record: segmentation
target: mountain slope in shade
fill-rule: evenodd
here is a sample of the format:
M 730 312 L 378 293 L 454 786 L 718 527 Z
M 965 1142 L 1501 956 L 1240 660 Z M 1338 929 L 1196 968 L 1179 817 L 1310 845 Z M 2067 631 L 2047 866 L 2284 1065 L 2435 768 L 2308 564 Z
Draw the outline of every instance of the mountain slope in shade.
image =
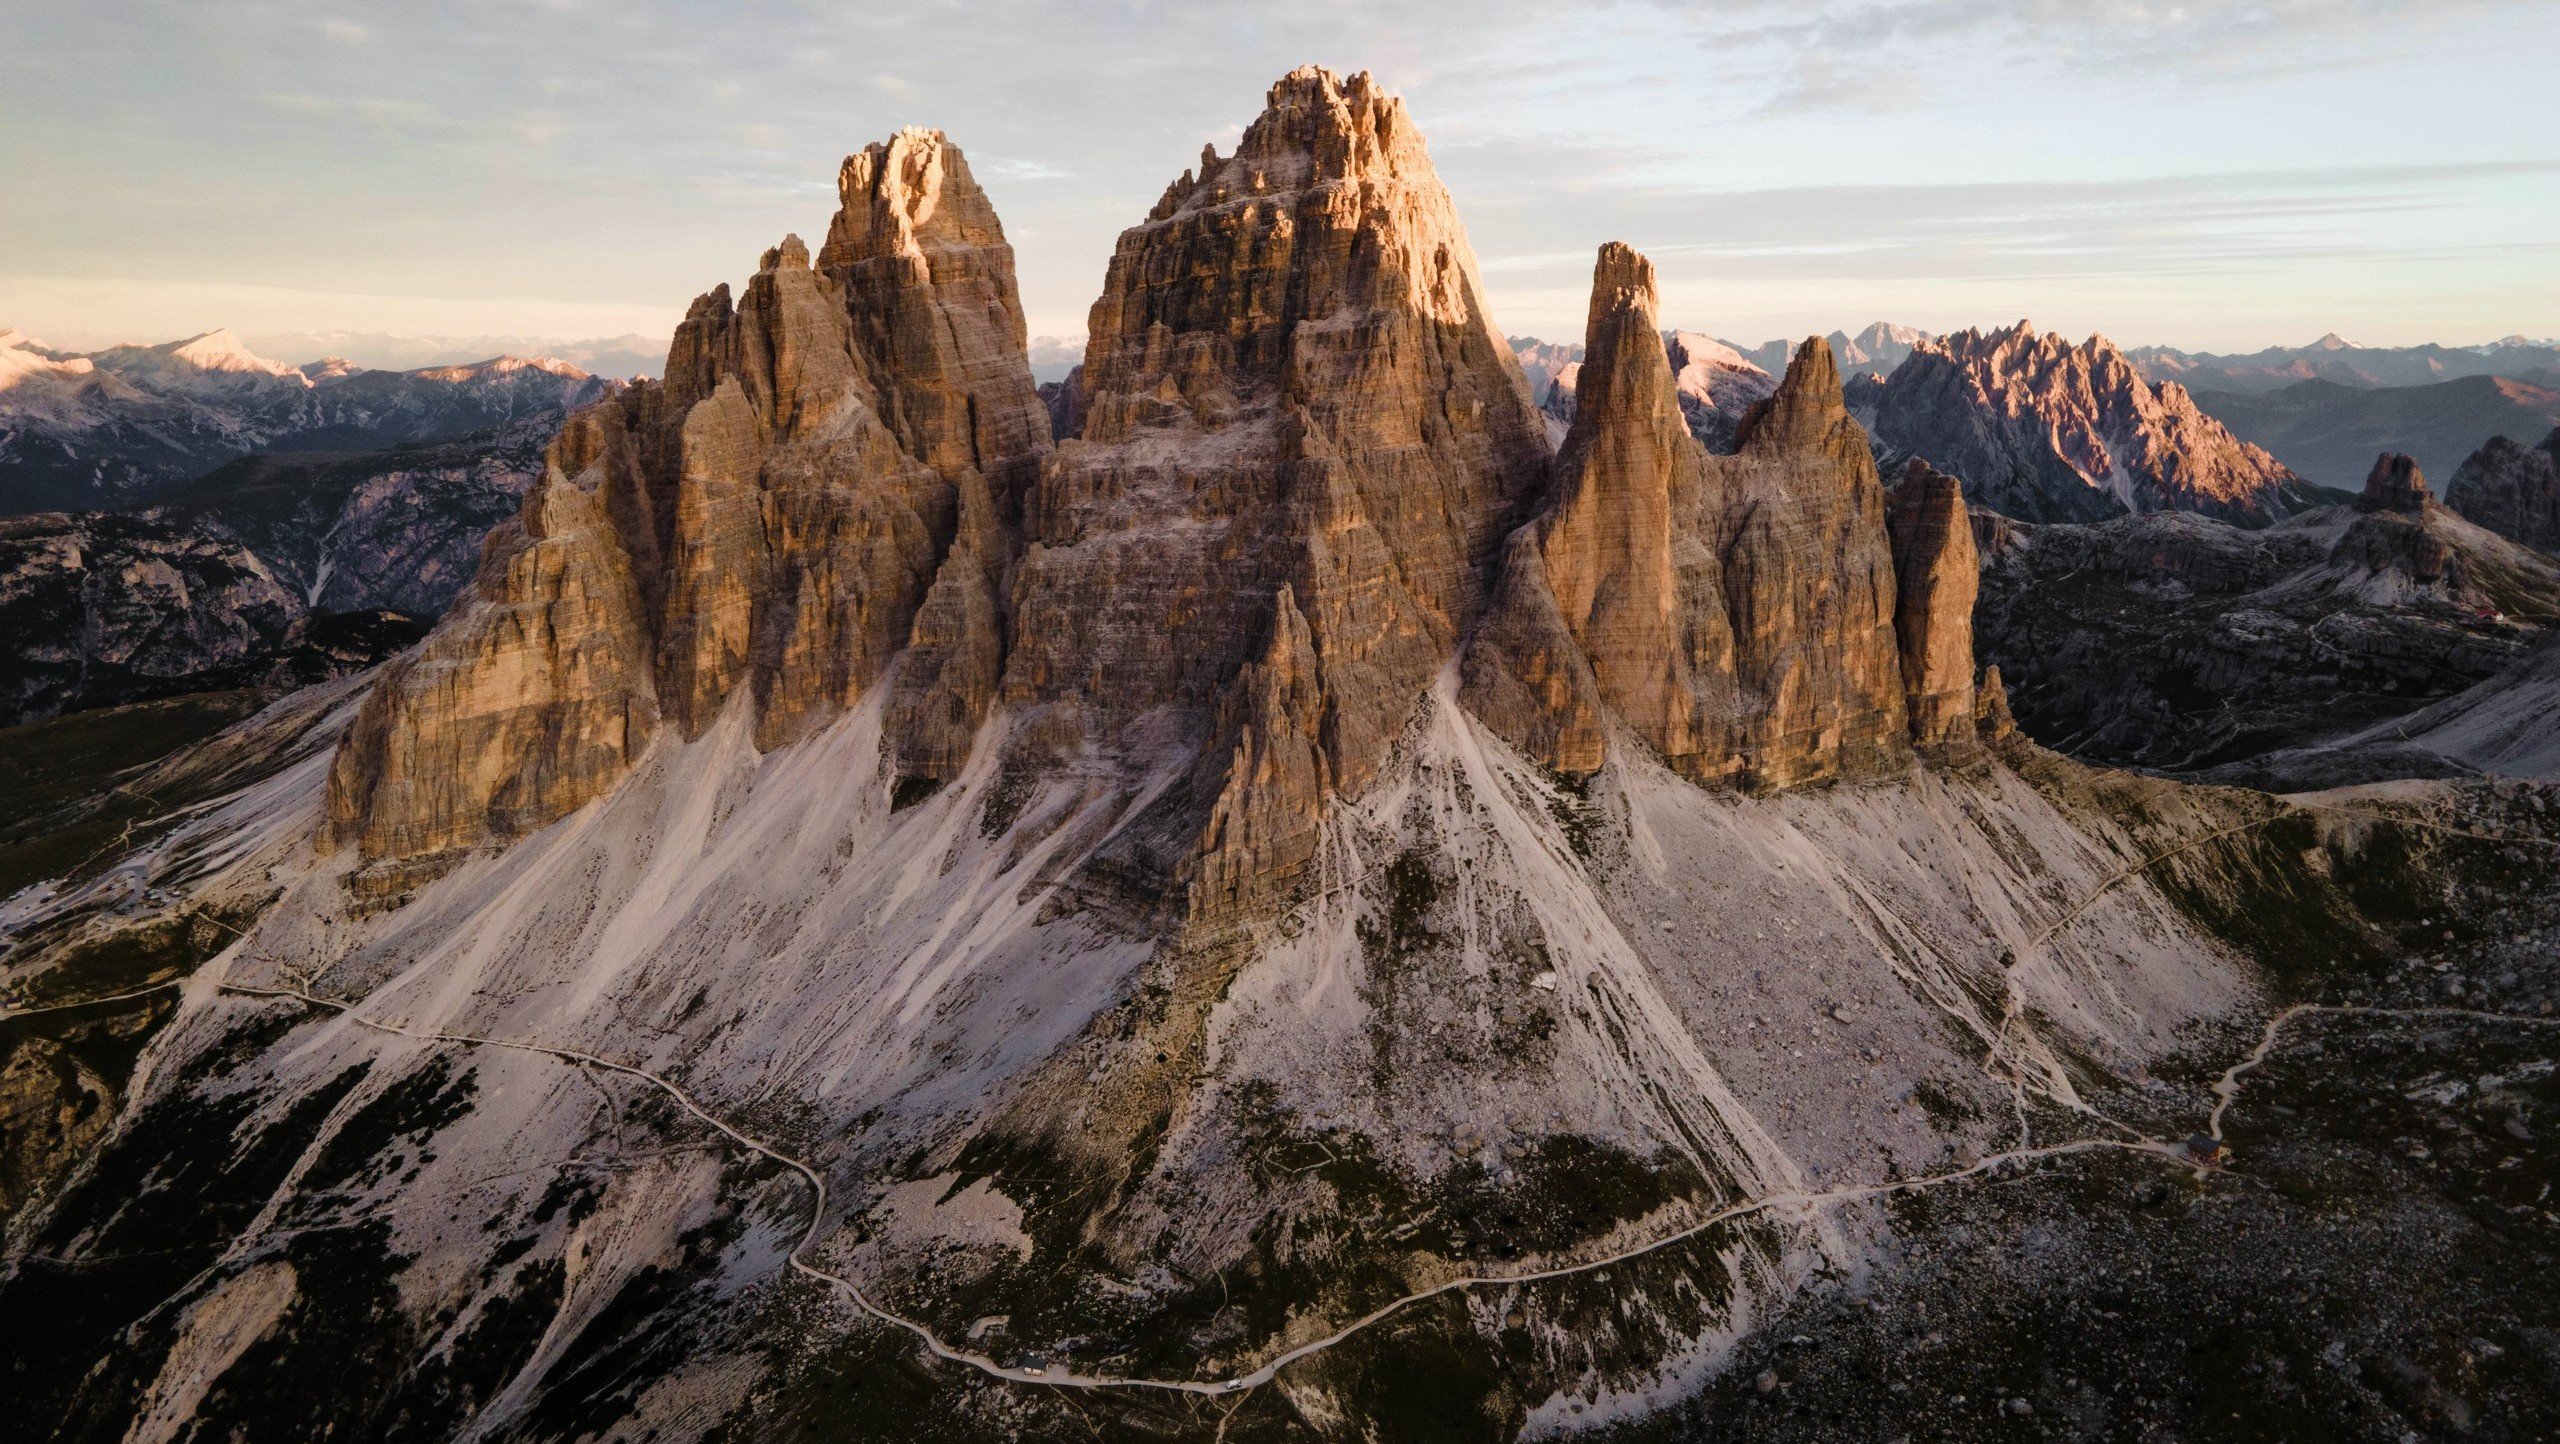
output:
M 2524 446 L 2497 435 L 2464 460 L 2448 485 L 2446 503 L 2472 521 L 2507 538 L 2553 555 L 2560 555 L 2560 427 L 2556 427 L 2538 446 Z
M 0 728 L 76 711 L 191 693 L 255 688 L 269 695 L 372 666 L 425 635 L 425 621 L 382 607 L 359 605 L 319 613 L 289 580 L 231 533 L 170 515 L 101 513 L 79 516 L 44 514 L 0 520 Z
M 2238 440 L 2197 406 L 2180 385 L 2146 383 L 2115 345 L 2096 335 L 2076 346 L 2025 321 L 2001 332 L 1968 331 L 1921 343 L 1873 399 L 1875 436 L 1887 458 L 1917 457 L 1963 480 L 1969 500 L 2026 521 L 2088 521 L 2126 512 L 2193 511 L 2247 524 L 2264 524 L 2315 502 L 2318 493 L 2264 450 Z
M 2243 441 L 2261 447 L 2304 478 L 2322 486 L 2345 490 L 2358 484 L 2373 455 L 2385 451 L 2412 455 L 2433 475 L 2448 476 L 2491 435 L 2537 436 L 2560 424 L 2560 389 L 2486 375 L 2412 387 L 2352 387 L 2325 380 L 2306 381 L 2262 394 L 2195 391 L 2194 403 Z

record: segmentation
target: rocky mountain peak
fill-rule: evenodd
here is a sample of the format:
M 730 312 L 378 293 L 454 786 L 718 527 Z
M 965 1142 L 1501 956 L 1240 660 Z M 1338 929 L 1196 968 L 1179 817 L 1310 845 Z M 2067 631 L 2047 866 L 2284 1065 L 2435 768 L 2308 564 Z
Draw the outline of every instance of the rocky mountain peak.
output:
M 938 130 L 911 126 L 846 158 L 837 175 L 840 205 L 815 264 L 830 275 L 892 258 L 905 265 L 947 268 L 1005 244 L 993 207 L 971 173 L 964 154 Z
M 1734 455 L 1710 455 L 1685 425 L 1667 356 L 1653 331 L 1653 275 L 1640 256 L 1613 244 L 1597 256 L 1577 407 L 1548 503 L 1505 547 L 1498 593 L 1465 659 L 1466 701 L 1498 731 L 1560 772 L 1594 772 L 1607 757 L 1612 718 L 1686 777 L 1761 790 L 1892 772 L 1908 764 L 1911 738 L 1884 501 L 1865 436 L 1844 409 L 1837 363 L 1826 338 L 1805 340 L 1779 387 L 1744 417 Z M 1914 564 L 1949 578 L 1945 602 L 1923 587 L 1924 630 L 1960 622 L 1946 518 L 1931 513 L 1938 530 L 1913 544 Z M 1921 657 L 1961 658 L 1961 686 L 1926 672 L 1923 691 L 1943 692 L 1971 718 L 1970 635 L 1917 639 Z M 1933 741 L 1956 730 L 1933 721 Z
M 2183 386 L 2148 383 L 2120 349 L 2100 335 L 2075 344 L 2023 321 L 2005 331 L 1963 331 L 1922 343 L 1886 383 L 1874 409 L 1877 438 L 1893 456 L 1917 456 L 1964 480 L 1972 501 L 2026 520 L 2092 520 L 2128 511 L 2192 510 L 2243 523 L 2262 524 L 2312 503 L 2315 494 L 2291 471 L 2199 410 Z
M 2469 520 L 2512 541 L 2553 554 L 2560 554 L 2560 429 L 2554 429 L 2538 446 L 2523 446 L 2504 436 L 2495 436 L 2464 460 L 2454 473 L 2446 489 L 2445 504 Z
M 423 648 L 392 669 L 368 700 L 330 777 L 331 833 L 394 885 L 480 841 L 536 828 L 617 785 L 663 719 L 690 739 L 742 707 L 759 747 L 792 742 L 859 703 L 903 650 L 913 655 L 890 713 L 890 749 L 921 776 L 948 775 L 992 699 L 1002 637 L 992 589 L 1012 563 L 1010 517 L 1048 445 L 1046 413 L 1031 384 L 1009 246 L 959 152 L 937 132 L 909 129 L 848 159 L 839 172 L 842 203 L 816 265 L 796 235 L 771 248 L 736 301 L 724 283 L 695 300 L 671 343 L 664 384 L 637 386 L 572 420 L 516 525 L 498 530 L 475 585 Z
M 1833 437 L 1841 426 L 1853 426 L 1845 406 L 1838 364 L 1827 338 L 1810 337 L 1800 344 L 1772 395 L 1751 409 L 1737 428 L 1738 450 L 1781 452 L 1822 444 Z
M 2384 453 L 2377 460 L 2366 480 L 2355 507 L 2361 512 L 2385 511 L 2408 514 L 2422 514 L 2433 500 L 2428 483 L 2414 459 L 2404 454 Z

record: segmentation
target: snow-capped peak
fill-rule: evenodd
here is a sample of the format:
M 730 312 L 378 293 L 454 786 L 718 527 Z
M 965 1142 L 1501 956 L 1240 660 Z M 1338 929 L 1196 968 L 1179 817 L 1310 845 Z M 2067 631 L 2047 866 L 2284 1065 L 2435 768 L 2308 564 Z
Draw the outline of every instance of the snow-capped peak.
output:
M 2311 349 L 2326 351 L 2338 351 L 2350 349 L 2361 349 L 2357 344 L 2348 341 L 2333 331 L 2325 334 L 2312 344 Z
M 278 376 L 299 375 L 297 368 L 256 355 L 229 328 L 217 328 L 198 335 L 147 349 L 205 371 L 258 373 Z

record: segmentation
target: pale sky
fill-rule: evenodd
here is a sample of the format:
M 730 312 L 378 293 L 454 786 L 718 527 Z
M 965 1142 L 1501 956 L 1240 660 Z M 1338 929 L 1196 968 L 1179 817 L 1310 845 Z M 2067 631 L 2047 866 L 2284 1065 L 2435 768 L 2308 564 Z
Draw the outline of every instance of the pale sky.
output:
M 2306 342 L 2330 329 L 2370 345 L 2560 335 L 2559 4 L 2396 0 L 2006 0 L 1575 4 L 1572 0 L 1293 0 L 1289 3 L 673 3 L 669 0 L 411 0 L 398 4 L 0 1 L 0 319 L 65 346 L 166 338 L 210 328 L 589 337 L 667 331 L 693 294 L 742 277 L 783 232 L 824 233 L 839 157 L 910 123 L 941 127 L 968 153 L 1014 241 L 1033 333 L 1080 334 L 1112 244 L 1208 140 L 1230 145 L 1273 79 L 1302 61 L 1372 71 L 1407 99 L 1469 229 L 1503 330 L 1578 340 L 1593 247 L 1620 238 L 1655 257 L 1666 322 L 1749 341 L 1889 319 L 1939 330 L 2030 317 L 2047 328 L 2217 351 Z

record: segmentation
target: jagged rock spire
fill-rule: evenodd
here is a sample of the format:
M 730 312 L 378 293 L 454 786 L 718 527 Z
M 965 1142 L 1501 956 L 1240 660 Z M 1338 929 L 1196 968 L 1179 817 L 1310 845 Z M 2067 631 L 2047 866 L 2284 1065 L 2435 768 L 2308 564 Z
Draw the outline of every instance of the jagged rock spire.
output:
M 1553 501 L 1506 556 L 1505 567 L 1527 569 L 1508 581 L 1493 646 L 1510 660 L 1472 668 L 1476 705 L 1503 714 L 1522 735 L 1537 734 L 1560 770 L 1588 772 L 1599 766 L 1601 733 L 1593 719 L 1605 708 L 1672 763 L 1716 770 L 1733 754 L 1733 640 L 1720 587 L 1720 563 L 1700 535 L 1706 457 L 1686 425 L 1655 321 L 1656 292 L 1651 262 L 1621 243 L 1610 243 L 1596 259 L 1575 417 L 1560 455 Z M 1562 711 L 1550 719 L 1522 709 L 1527 695 L 1498 696 L 1515 685 L 1539 694 L 1565 688 Z M 1564 635 L 1545 635 L 1548 614 Z
M 1888 504 L 1887 520 L 1897 581 L 1896 629 L 1906 705 L 1913 741 L 1922 748 L 1961 754 L 1975 742 L 1975 689 L 1972 614 L 1979 586 L 1979 561 L 1960 482 L 1915 458 L 1910 461 Z
M 1544 484 L 1549 448 L 1513 356 L 1487 317 L 1465 232 L 1401 103 L 1368 79 L 1306 68 L 1281 79 L 1231 157 L 1209 152 L 1117 246 L 1092 314 L 1079 388 L 1080 437 L 1061 446 L 1029 501 L 1007 701 L 1063 751 L 1121 752 L 1134 738 L 1199 740 L 1269 633 L 1271 599 L 1285 590 L 1304 621 L 1322 715 L 1299 720 L 1322 745 L 1330 787 L 1353 793 L 1365 786 L 1480 605 L 1489 556 L 1521 501 Z M 1205 806 L 1224 786 L 1203 780 L 1182 805 Z
M 995 693 L 1005 632 L 996 590 L 1012 567 L 1013 517 L 1048 445 L 1047 414 L 1030 379 L 1010 248 L 960 152 L 935 131 L 908 130 L 845 161 L 841 208 L 816 259 L 795 235 L 768 250 L 735 304 L 724 285 L 696 300 L 673 339 L 663 384 L 640 386 L 571 422 L 517 527 L 501 529 L 471 593 L 432 638 L 377 686 L 332 773 L 330 834 L 374 862 L 438 854 L 538 827 L 617 784 L 662 718 L 691 739 L 735 706 L 751 707 L 757 744 L 777 747 L 826 724 L 876 685 L 903 648 L 919 652 L 887 721 L 900 766 L 935 777 L 957 770 Z M 443 759 L 408 775 L 406 756 Z
M 2355 504 L 2358 511 L 2369 512 L 2384 511 L 2412 514 L 2422 514 L 2433 499 L 2427 480 L 2413 457 L 2398 453 L 2382 453 L 2371 469 Z
M 1599 767 L 1611 718 L 1690 778 L 1764 788 L 1890 772 L 1908 760 L 1902 668 L 1893 625 L 1895 591 L 1880 488 L 1863 434 L 1845 412 L 1833 353 L 1820 337 L 1804 342 L 1782 383 L 1739 422 L 1737 455 L 1709 456 L 1684 425 L 1664 349 L 1654 329 L 1652 267 L 1637 253 L 1613 243 L 1597 258 L 1578 405 L 1548 505 L 1507 546 L 1498 597 L 1465 662 L 1466 702 L 1507 737 L 1560 770 L 1583 773 Z

